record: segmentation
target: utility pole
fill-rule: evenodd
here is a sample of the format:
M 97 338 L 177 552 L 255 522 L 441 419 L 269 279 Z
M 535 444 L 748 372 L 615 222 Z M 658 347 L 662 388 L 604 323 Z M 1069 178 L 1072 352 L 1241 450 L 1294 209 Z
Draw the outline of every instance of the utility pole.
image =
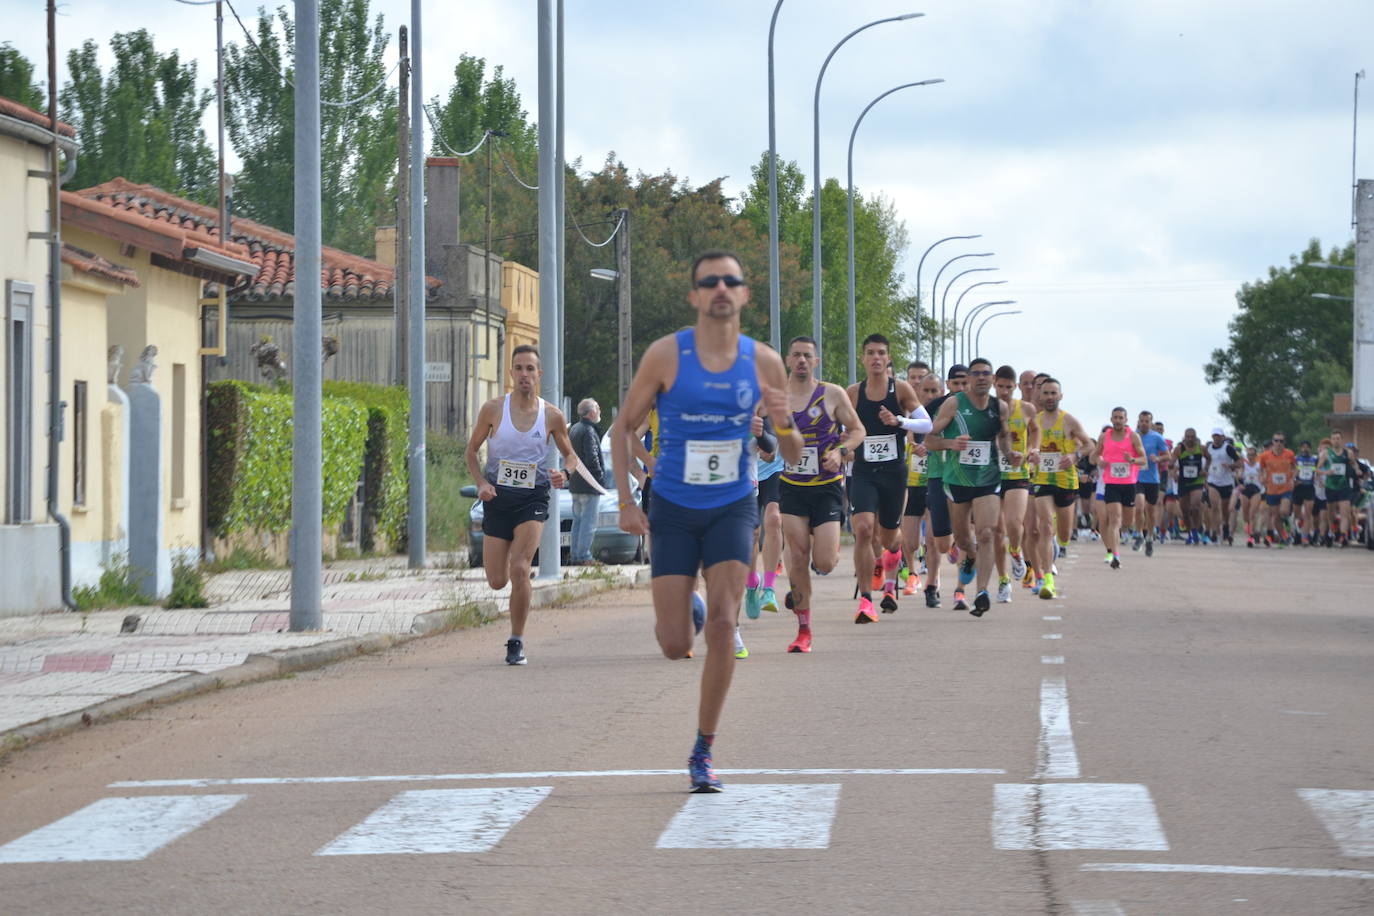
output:
M 619 226 L 616 235 L 616 259 L 618 307 L 618 404 L 624 405 L 633 371 L 632 362 L 631 268 L 631 219 L 629 209 L 621 209 Z
M 292 573 L 289 623 L 291 631 L 322 630 L 322 390 L 321 215 L 321 191 L 319 49 L 318 0 L 296 0 L 295 64 L 294 211 L 296 237 L 293 360 L 293 407 Z
M 409 184 L 410 230 L 407 249 L 409 269 L 407 374 L 410 399 L 409 445 L 408 567 L 419 570 L 426 566 L 427 514 L 426 496 L 427 492 L 426 441 L 427 422 L 425 368 L 427 303 L 425 284 L 424 178 L 424 102 L 422 84 L 421 0 L 411 0 L 411 114 Z
M 398 194 L 394 262 L 395 276 L 392 289 L 394 308 L 393 348 L 394 364 L 392 383 L 397 386 L 405 386 L 407 378 L 407 345 L 409 266 L 409 163 L 410 127 L 408 94 L 409 86 L 408 28 L 402 24 L 398 30 L 400 65 L 398 69 L 399 75 L 397 190 Z
M 560 182 L 556 153 L 557 139 L 556 107 L 557 79 L 555 56 L 555 0 L 538 0 L 537 35 L 538 59 L 538 237 L 540 308 L 540 342 L 541 364 L 544 368 L 540 395 L 557 406 L 561 400 L 559 380 L 561 357 L 560 321 L 558 291 L 561 268 L 558 258 L 558 204 L 557 187 Z M 555 491 L 550 497 L 549 514 L 542 533 L 539 552 L 539 579 L 558 579 L 561 575 L 561 544 L 558 495 Z M 555 461 L 553 449 L 545 461 Z

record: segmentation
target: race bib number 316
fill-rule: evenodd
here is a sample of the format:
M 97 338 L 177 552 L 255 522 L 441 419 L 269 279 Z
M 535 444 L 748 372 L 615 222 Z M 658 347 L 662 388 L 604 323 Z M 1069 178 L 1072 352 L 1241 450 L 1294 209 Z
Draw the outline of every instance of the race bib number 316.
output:
M 497 484 L 506 487 L 531 489 L 535 487 L 537 472 L 537 465 L 533 462 L 523 462 L 504 459 L 500 459 L 498 467 Z

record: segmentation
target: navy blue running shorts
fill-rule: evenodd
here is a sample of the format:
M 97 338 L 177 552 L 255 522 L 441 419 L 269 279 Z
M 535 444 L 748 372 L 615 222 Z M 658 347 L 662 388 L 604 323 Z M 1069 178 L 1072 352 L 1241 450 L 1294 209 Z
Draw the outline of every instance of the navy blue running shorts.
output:
M 927 482 L 927 508 L 931 533 L 935 537 L 947 537 L 953 532 L 948 509 L 946 492 L 941 478 L 930 478 Z
M 736 560 L 747 566 L 752 562 L 755 528 L 760 524 L 757 497 L 753 492 L 720 508 L 689 508 L 673 503 L 660 494 L 653 498 L 649 515 L 652 544 L 651 567 L 653 577 L 676 575 L 695 577 L 699 570 L 723 561 Z

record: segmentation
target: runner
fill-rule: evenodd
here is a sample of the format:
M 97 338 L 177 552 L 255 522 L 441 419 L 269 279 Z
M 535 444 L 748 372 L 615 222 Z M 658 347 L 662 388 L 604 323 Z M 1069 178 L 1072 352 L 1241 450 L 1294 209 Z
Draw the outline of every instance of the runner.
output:
M 1336 544 L 1344 547 L 1353 527 L 1351 509 L 1356 490 L 1352 485 L 1352 469 L 1356 467 L 1353 443 L 1345 443 L 1342 431 L 1334 428 L 1330 432 L 1330 445 L 1323 453 L 1320 467 L 1324 474 L 1324 482 L 1327 495 L 1327 502 Z
M 927 375 L 931 374 L 929 365 L 923 361 L 917 360 L 909 363 L 906 369 L 906 378 L 909 385 L 915 390 L 919 390 L 920 383 Z
M 919 554 L 922 538 L 922 526 L 927 516 L 927 471 L 929 454 L 923 443 L 924 435 L 908 432 L 908 463 L 906 503 L 902 520 L 903 548 L 908 559 L 908 572 L 903 591 L 903 595 L 914 595 L 921 587 L 921 579 L 917 572 L 919 568 Z M 929 410 L 929 405 L 942 395 L 943 387 L 935 374 L 929 372 L 921 380 L 917 390 L 918 400 Z M 938 592 L 938 560 L 934 580 Z M 928 569 L 926 575 L 930 579 Z
M 1207 446 L 1208 462 L 1207 483 L 1211 505 L 1209 526 L 1212 540 L 1219 542 L 1224 539 L 1228 544 L 1233 543 L 1231 528 L 1232 516 L 1232 496 L 1235 484 L 1235 475 L 1241 466 L 1240 455 L 1235 446 L 1220 426 L 1212 429 L 1211 441 Z
M 950 551 L 950 562 L 955 562 L 957 547 L 952 549 L 952 528 L 943 477 L 945 458 L 943 451 L 926 445 L 927 455 L 926 479 L 927 489 L 926 509 L 928 515 L 926 549 L 927 577 L 924 592 L 926 607 L 939 608 L 939 569 L 942 555 Z M 925 406 L 932 418 L 950 398 L 963 391 L 967 383 L 967 367 L 955 363 L 947 371 L 947 393 L 936 398 Z M 953 593 L 955 610 L 968 610 L 962 584 L 958 584 Z
M 1296 542 L 1311 547 L 1316 535 L 1315 520 L 1312 515 L 1316 498 L 1315 485 L 1320 458 L 1312 454 L 1310 442 L 1305 440 L 1300 443 L 1300 450 L 1295 459 L 1297 464 L 1296 479 L 1293 495 L 1293 503 L 1296 510 Z
M 1040 386 L 1041 411 L 1036 418 L 1041 430 L 1041 448 L 1034 481 L 1034 493 L 1040 525 L 1044 533 L 1038 546 L 1039 552 L 1035 565 L 1043 580 L 1038 590 L 1040 597 L 1047 600 L 1055 597 L 1055 577 L 1053 563 L 1057 550 L 1067 549 L 1073 522 L 1073 509 L 1078 497 L 1078 485 L 1076 463 L 1079 452 L 1087 453 L 1095 445 L 1079 421 L 1061 409 L 1062 387 L 1056 379 L 1046 378 Z
M 999 489 L 1001 476 L 998 454 L 1005 454 L 1013 466 L 1019 466 L 1024 455 L 1014 449 L 1007 425 L 1008 404 L 990 396 L 993 372 L 992 362 L 980 357 L 971 361 L 967 371 L 969 389 L 946 400 L 940 407 L 926 442 L 928 448 L 945 450 L 943 475 L 955 537 L 963 556 L 958 572 L 961 586 L 976 580 L 977 592 L 971 614 L 980 618 L 991 606 L 987 585 L 995 564 L 996 541 L 993 535 L 1000 515 Z
M 779 474 L 785 464 L 778 453 L 777 439 L 769 420 L 756 413 L 751 419 L 751 431 L 755 438 L 755 467 L 759 525 L 754 534 L 750 571 L 746 584 L 744 606 L 746 615 L 751 619 L 758 619 L 761 609 L 776 613 L 777 605 L 774 586 L 781 550 L 781 517 L 778 510 L 779 490 Z M 735 635 L 735 658 L 748 658 L 748 652 L 737 625 Z M 758 561 L 763 556 L 765 572 L 760 578 Z
M 542 373 L 537 347 L 526 344 L 513 349 L 511 362 L 512 392 L 483 403 L 464 452 L 470 477 L 478 483 L 478 497 L 483 503 L 483 565 L 489 587 L 500 590 L 509 582 L 510 636 L 506 644 L 506 664 L 526 665 L 523 638 L 531 594 L 530 569 L 548 515 L 550 487 L 561 488 L 566 480 L 565 472 L 546 468 L 551 438 L 562 454 L 567 472 L 576 471 L 578 463 L 563 413 L 537 395 Z M 486 465 L 479 464 L 478 451 L 486 443 Z
M 708 650 L 702 672 L 697 735 L 688 767 L 693 792 L 717 792 L 722 788 L 713 771 L 713 744 L 735 663 L 732 641 L 750 564 L 757 509 L 750 451 L 750 418 L 760 401 L 781 435 L 779 449 L 789 461 L 799 459 L 801 443 L 786 409 L 784 366 L 775 351 L 740 333 L 740 312 L 750 298 L 739 257 L 727 251 L 710 250 L 698 256 L 691 269 L 692 286 L 687 299 L 697 313 L 695 325 L 654 341 L 645 352 L 622 406 L 612 439 L 616 483 L 619 491 L 621 529 L 638 534 L 653 530 L 652 586 L 658 643 L 667 658 L 681 658 L 693 647 L 690 606 L 698 572 L 704 567 L 707 593 L 704 632 Z M 654 405 L 659 411 L 659 456 L 655 469 L 651 519 L 634 504 L 627 474 L 634 431 Z
M 811 570 L 825 576 L 837 565 L 844 500 L 841 465 L 848 452 L 864 441 L 864 429 L 844 390 L 837 385 L 816 380 L 816 346 L 812 337 L 798 336 L 788 344 L 786 390 L 790 420 L 803 436 L 801 454 L 782 471 L 780 507 L 786 548 L 785 561 L 790 585 L 784 604 L 798 616 L 798 636 L 788 647 L 788 653 L 806 653 L 812 651 L 811 610 Z
M 1246 547 L 1254 548 L 1256 526 L 1263 502 L 1262 473 L 1256 450 L 1253 446 L 1247 446 L 1242 466 L 1242 482 L 1243 518 L 1247 540 Z
M 1139 550 L 1143 540 L 1147 557 L 1152 556 L 1157 528 L 1162 527 L 1163 506 L 1160 496 L 1161 472 L 1167 473 L 1170 449 L 1162 435 L 1153 429 L 1153 416 L 1151 411 L 1146 410 L 1139 412 L 1136 430 L 1145 452 L 1147 463 L 1139 472 L 1136 489 L 1135 508 L 1136 535 L 1132 550 Z
M 1179 472 L 1179 494 L 1183 526 L 1187 532 L 1186 543 L 1194 545 L 1203 543 L 1201 498 L 1205 491 L 1208 456 L 1197 436 L 1195 428 L 1185 428 L 1184 438 L 1175 446 L 1172 459 Z
M 1022 580 L 1027 572 L 1027 564 L 1022 553 L 1026 513 L 1030 493 L 1031 479 L 1030 469 L 1038 458 L 1040 432 L 1036 417 L 1037 411 L 1033 404 L 1019 398 L 1012 400 L 1012 394 L 1017 388 L 1017 377 L 1013 367 L 1005 365 L 996 370 L 995 381 L 997 396 L 1007 407 L 1007 425 L 1011 435 L 1012 449 L 1024 455 L 1021 463 L 1013 465 L 1005 454 L 1000 456 L 1001 482 L 1000 496 L 1002 503 L 1000 518 L 996 533 L 998 582 L 997 603 L 1010 603 L 1012 596 L 1011 580 Z M 1009 556 L 1011 562 L 1009 571 L 1006 564 Z
M 1314 514 L 1316 526 L 1314 544 L 1319 543 L 1328 547 L 1332 547 L 1331 527 L 1329 507 L 1325 485 L 1325 475 L 1319 468 L 1314 481 Z M 1322 457 L 1330 446 L 1329 438 L 1324 438 L 1318 443 L 1317 455 Z
M 1120 569 L 1119 545 L 1122 527 L 1133 528 L 1129 515 L 1133 514 L 1140 469 L 1148 463 L 1144 446 L 1138 432 L 1127 427 L 1127 412 L 1123 406 L 1112 409 L 1110 427 L 1104 430 L 1093 452 L 1094 463 L 1099 467 L 1104 488 L 1105 516 L 1100 530 L 1106 551 L 1105 562 L 1113 569 Z
M 1262 480 L 1265 490 L 1264 529 L 1264 541 L 1266 548 L 1276 543 L 1282 546 L 1287 543 L 1290 525 L 1291 499 L 1297 467 L 1294 453 L 1285 447 L 1286 435 L 1280 432 L 1271 437 L 1270 446 L 1259 455 Z
M 847 396 L 866 432 L 860 448 L 853 454 L 853 471 L 850 483 L 851 526 L 854 534 L 854 562 L 859 602 L 854 623 L 870 623 L 879 620 L 872 601 L 871 587 L 882 588 L 881 609 L 888 614 L 897 611 L 897 570 L 901 564 L 900 533 L 906 486 L 906 439 L 901 430 L 924 434 L 930 430 L 930 419 L 910 385 L 889 375 L 889 342 L 885 336 L 875 333 L 863 339 L 862 358 L 868 378 L 847 388 Z M 881 555 L 875 568 L 874 559 L 881 546 Z

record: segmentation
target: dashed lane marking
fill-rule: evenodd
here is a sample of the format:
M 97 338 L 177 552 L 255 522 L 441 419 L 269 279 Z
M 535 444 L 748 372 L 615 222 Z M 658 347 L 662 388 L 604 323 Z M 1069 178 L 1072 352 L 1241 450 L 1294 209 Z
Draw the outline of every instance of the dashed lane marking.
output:
M 1181 873 L 1212 875 L 1280 877 L 1333 878 L 1348 878 L 1360 880 L 1374 880 L 1374 871 L 1346 869 L 1294 868 L 1272 867 L 1184 864 L 1148 863 L 1085 863 L 1078 868 L 1083 872 Z
M 1038 744 L 1036 778 L 1047 779 L 1075 779 L 1081 776 L 1080 765 L 1072 732 L 1066 678 L 1059 676 L 1042 678 L 1040 704 L 1040 734 Z

